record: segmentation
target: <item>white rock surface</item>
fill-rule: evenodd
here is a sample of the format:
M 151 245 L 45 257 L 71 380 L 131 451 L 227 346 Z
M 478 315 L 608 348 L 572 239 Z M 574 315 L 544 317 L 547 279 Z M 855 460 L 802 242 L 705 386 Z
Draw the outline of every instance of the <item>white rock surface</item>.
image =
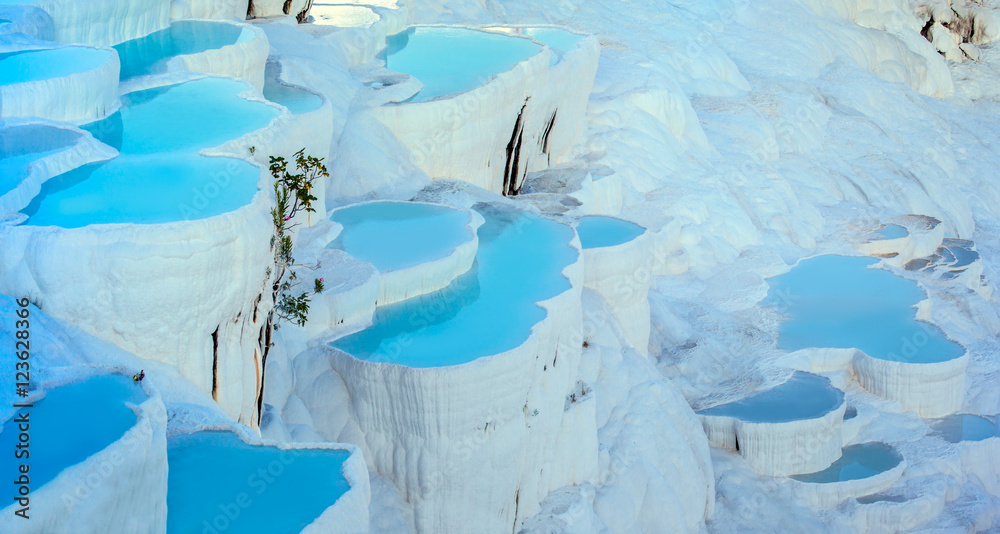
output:
M 128 224 L 100 225 L 69 229 L 55 227 L 7 226 L 0 228 L 0 246 L 6 252 L 0 260 L 0 293 L 28 296 L 51 316 L 73 323 L 85 331 L 143 357 L 171 364 L 203 391 L 212 394 L 229 415 L 246 424 L 256 426 L 263 365 L 260 343 L 263 325 L 271 306 L 267 267 L 273 260 L 268 244 L 272 231 L 266 190 L 258 193 L 250 204 L 235 211 L 206 219 L 140 227 Z M 237 269 L 218 269 L 219 265 L 242 266 Z M 164 312 L 185 309 L 183 315 Z
M 629 344 L 644 355 L 649 355 L 650 313 L 648 297 L 654 274 L 647 266 L 647 260 L 651 256 L 652 242 L 649 232 L 644 230 L 643 234 L 621 245 L 606 247 L 584 249 L 585 277 L 585 286 L 601 294 L 614 312 Z
M 459 531 L 472 525 L 485 531 L 516 531 L 524 519 L 539 511 L 539 503 L 553 489 L 585 481 L 589 473 L 565 472 L 559 468 L 587 468 L 588 463 L 567 459 L 596 455 L 596 450 L 586 452 L 587 441 L 573 443 L 571 451 L 559 450 L 559 436 L 587 430 L 561 429 L 567 414 L 586 413 L 582 407 L 567 411 L 567 398 L 576 384 L 581 345 L 571 337 L 579 334 L 581 321 L 580 298 L 584 265 L 579 260 L 562 271 L 572 282 L 572 288 L 540 304 L 548 315 L 534 327 L 527 341 L 515 349 L 455 366 L 435 368 L 412 368 L 390 363 L 359 360 L 332 348 L 329 362 L 346 385 L 352 413 L 363 435 L 363 449 L 371 471 L 388 475 L 414 509 L 417 532 Z
M 716 446 L 738 451 L 759 474 L 770 476 L 782 476 L 819 471 L 825 468 L 841 456 L 842 434 L 841 427 L 847 403 L 842 403 L 838 408 L 818 418 L 781 423 L 762 423 L 745 421 L 731 417 L 699 414 L 710 442 Z
M 105 58 L 100 67 L 59 77 L 5 85 L 0 86 L 0 117 L 24 117 L 28 116 L 62 122 L 83 123 L 97 119 L 115 111 L 120 104 L 118 79 L 120 66 L 117 54 L 109 49 L 94 49 L 95 53 L 103 54 Z M 6 51 L 51 48 L 53 44 L 40 41 L 30 41 L 30 44 L 0 37 L 0 48 Z M 18 44 L 27 44 L 24 48 Z
M 951 360 L 935 363 L 918 363 L 898 362 L 873 358 L 858 350 L 853 359 L 853 369 L 859 383 L 867 390 L 883 397 L 899 402 L 903 409 L 916 411 L 922 417 L 940 417 L 958 411 L 963 405 L 966 389 L 966 370 L 969 358 L 968 353 Z
M 577 141 L 583 130 L 579 114 L 584 110 L 592 86 L 599 48 L 595 39 L 586 39 L 558 63 L 550 68 L 550 51 L 544 46 L 539 53 L 519 63 L 510 70 L 497 75 L 484 85 L 463 93 L 420 102 L 399 103 L 413 94 L 383 96 L 382 106 L 375 96 L 369 114 L 387 127 L 409 151 L 411 162 L 432 178 L 450 178 L 464 180 L 496 193 L 519 190 L 528 170 L 536 170 L 561 161 Z M 558 114 L 548 137 L 548 150 L 551 156 L 542 153 L 544 135 L 557 110 Z M 522 147 L 518 157 L 507 155 L 507 147 L 513 143 Z
M 891 469 L 887 470 L 866 478 L 846 481 L 823 483 L 814 483 L 794 481 L 795 485 L 794 491 L 811 506 L 830 508 L 837 506 L 848 498 L 876 494 L 890 487 L 901 477 L 907 466 L 905 460 L 900 460 L 900 463 Z
M 549 130 L 548 136 L 542 135 L 537 144 L 524 146 L 536 150 L 535 156 L 527 160 L 530 164 L 529 172 L 566 162 L 570 157 L 576 144 L 584 138 L 587 128 L 587 110 L 597 70 L 601 47 L 597 37 L 578 34 L 582 38 L 572 49 L 558 52 L 559 58 L 557 62 L 549 65 L 547 82 L 539 84 L 538 97 L 548 100 L 538 105 L 537 110 L 548 110 L 549 115 L 543 118 L 543 131 Z M 516 35 L 527 29 L 545 29 L 550 28 L 575 33 L 569 29 L 556 26 L 489 26 L 485 30 Z M 552 127 L 548 128 L 548 121 L 552 121 Z M 557 87 L 562 90 L 553 91 Z
M 67 43 L 76 43 L 97 46 L 112 46 L 131 39 L 144 36 L 167 27 L 170 21 L 171 0 L 97 0 L 82 2 L 75 0 L 26 0 L 25 3 L 33 5 L 47 12 L 51 16 L 54 23 L 54 37 L 56 41 Z
M 243 20 L 247 18 L 249 0 L 171 0 L 170 7 L 170 18 L 174 20 L 189 19 Z
M 268 40 L 263 30 L 248 24 L 238 24 L 242 31 L 237 43 L 195 54 L 180 55 L 167 60 L 167 71 L 178 70 L 233 77 L 251 82 L 259 90 L 263 90 L 265 75 L 265 66 L 269 51 Z
M 316 261 L 318 268 L 307 273 L 300 273 L 299 278 L 308 284 L 312 279 L 323 278 L 324 291 L 311 297 L 311 303 L 307 324 L 303 327 L 305 339 L 311 339 L 325 331 L 340 325 L 350 325 L 366 324 L 370 322 L 380 295 L 380 276 L 377 270 L 369 264 L 358 260 L 340 249 L 324 249 Z
M 884 262 L 895 267 L 900 268 L 913 259 L 922 258 L 932 255 L 940 246 L 945 236 L 944 227 L 939 221 L 927 217 L 910 216 L 898 218 L 898 223 L 907 229 L 908 235 L 900 238 L 886 239 L 878 239 L 856 245 L 857 250 L 865 254 L 881 257 Z
M 310 11 L 311 18 L 309 31 L 336 49 L 346 60 L 347 66 L 355 66 L 374 61 L 377 55 L 386 46 L 386 37 L 402 31 L 406 25 L 408 10 L 404 7 L 392 8 L 374 5 L 328 4 L 314 4 Z

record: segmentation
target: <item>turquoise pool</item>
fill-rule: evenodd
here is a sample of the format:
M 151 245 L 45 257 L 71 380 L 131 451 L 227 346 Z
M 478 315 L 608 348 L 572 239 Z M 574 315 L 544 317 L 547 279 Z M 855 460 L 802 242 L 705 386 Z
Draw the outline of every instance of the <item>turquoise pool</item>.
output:
M 508 71 L 520 62 L 537 54 L 541 49 L 537 44 L 528 39 L 458 27 L 416 26 L 387 38 L 387 47 L 383 53 L 388 69 L 412 75 L 423 83 L 423 88 L 410 101 L 423 101 L 467 91 L 483 85 L 496 75 Z
M 473 268 L 440 291 L 377 309 L 372 327 L 334 341 L 332 345 L 360 359 L 395 363 L 412 367 L 438 367 L 462 364 L 484 356 L 498 354 L 517 347 L 527 339 L 533 326 L 545 317 L 546 312 L 536 304 L 570 289 L 569 281 L 560 272 L 575 261 L 579 254 L 569 245 L 574 233 L 569 227 L 534 215 L 495 205 L 481 204 L 475 207 L 486 219 L 478 231 L 479 248 Z
M 550 64 L 557 64 L 565 54 L 573 50 L 585 37 L 585 36 L 562 29 L 549 27 L 536 27 L 534 28 L 525 28 L 524 33 L 529 37 L 545 44 L 551 49 L 552 53 Z
M 908 236 L 908 231 L 904 227 L 893 224 L 889 224 L 876 232 L 883 239 L 894 239 L 906 237 Z
M 788 273 L 769 280 L 770 290 L 762 304 L 773 306 L 788 317 L 779 326 L 778 348 L 791 351 L 807 348 L 858 348 L 873 358 L 910 363 L 932 363 L 950 360 L 964 355 L 963 347 L 947 339 L 939 329 L 928 323 L 916 320 L 913 305 L 926 297 L 915 282 L 894 275 L 886 270 L 870 268 L 878 262 L 872 258 L 826 255 L 803 260 Z
M 112 52 L 93 48 L 68 46 L 60 48 L 22 51 L 0 54 L 0 85 L 16 84 L 62 77 L 95 69 L 110 61 L 112 57 Z
M 586 37 L 563 29 L 551 27 L 535 27 L 525 29 L 524 33 L 534 39 L 545 44 L 550 47 L 564 53 L 572 50 Z
M 957 443 L 963 441 L 979 441 L 993 437 L 1000 437 L 1000 429 L 997 424 L 985 418 L 971 414 L 954 414 L 938 420 L 931 424 L 933 433 L 952 443 Z
M 952 269 L 963 269 L 975 262 L 979 260 L 979 254 L 974 249 L 975 245 L 973 241 L 953 238 L 945 238 L 942 243 L 942 251 L 945 256 L 945 262 L 950 263 L 949 267 Z
M 767 422 L 778 423 L 817 418 L 831 412 L 843 403 L 845 393 L 833 387 L 828 379 L 814 374 L 796 371 L 789 380 L 770 389 L 753 394 L 740 400 L 699 411 L 696 413 L 712 416 L 726 416 L 750 422 L 759 423 Z
M 44 182 L 40 192 L 22 212 L 30 217 L 25 224 L 35 226 L 57 226 L 65 228 L 77 228 L 93 224 L 127 223 L 154 224 L 204 218 L 233 211 L 248 204 L 256 193 L 260 172 L 254 165 L 240 160 L 184 154 L 180 155 L 150 155 L 127 157 L 83 166 Z M 219 192 L 210 199 L 205 193 Z M 212 181 L 213 176 L 221 177 L 219 182 Z
M 27 413 L 30 423 L 30 453 L 29 462 L 30 487 L 35 490 L 53 479 L 65 469 L 80 463 L 118 440 L 137 423 L 137 416 L 125 403 L 140 404 L 148 398 L 140 387 L 129 377 L 118 375 L 102 375 L 89 378 L 51 390 L 31 408 L 18 410 Z M 8 455 L 0 465 L 5 481 L 14 481 L 18 476 L 14 471 L 20 463 L 13 456 L 20 433 L 12 418 L 4 423 L 0 438 L 0 448 Z
M 166 72 L 166 61 L 173 57 L 199 53 L 250 40 L 254 37 L 252 33 L 232 23 L 217 21 L 190 21 L 182 20 L 173 22 L 169 27 L 145 36 L 118 44 L 114 48 L 118 53 L 121 62 L 120 79 L 125 80 L 140 76 Z
M 904 502 L 907 500 L 905 496 L 885 493 L 876 494 L 859 497 L 856 499 L 859 504 L 871 504 L 879 502 L 896 503 Z
M 634 223 L 620 219 L 604 216 L 585 216 L 580 218 L 577 227 L 577 232 L 580 238 L 582 248 L 587 249 L 616 246 L 631 241 L 646 232 L 644 228 Z
M 265 126 L 280 113 L 277 109 L 258 102 L 251 102 L 238 97 L 248 86 L 240 82 L 216 78 L 206 78 L 181 84 L 131 93 L 123 97 L 124 107 L 111 117 L 85 126 L 97 139 L 119 150 L 121 155 L 111 160 L 84 166 L 47 181 L 40 192 L 22 212 L 28 216 L 27 225 L 75 228 L 93 224 L 120 223 L 152 224 L 205 218 L 232 211 L 249 203 L 256 192 L 260 174 L 258 167 L 244 160 L 200 156 L 197 150 L 213 147 Z
M 889 445 L 878 442 L 872 442 L 844 447 L 842 456 L 829 467 L 816 473 L 796 475 L 791 475 L 793 479 L 803 482 L 816 483 L 831 483 L 862 479 L 871 477 L 894 468 L 902 461 L 902 457 Z
M 370 263 L 381 271 L 392 271 L 410 267 L 445 257 L 456 247 L 471 240 L 471 236 L 468 230 L 469 215 L 462 211 L 442 206 L 408 202 L 374 202 L 354 205 L 339 209 L 332 214 L 331 219 L 344 227 L 342 232 L 328 246 L 346 251 L 357 259 Z
M 351 488 L 343 473 L 343 464 L 349 457 L 348 451 L 305 449 L 284 451 L 275 447 L 248 445 L 232 432 L 200 432 L 169 439 L 167 452 L 169 468 L 167 502 L 167 532 L 171 534 L 187 534 L 217 531 L 238 534 L 267 534 L 300 532 Z
M 150 154 L 170 152 L 196 152 L 202 149 L 214 147 L 266 126 L 280 114 L 279 110 L 268 105 L 243 99 L 237 95 L 251 89 L 247 84 L 234 80 L 219 78 L 204 78 L 179 84 L 133 92 L 122 97 L 123 105 L 120 111 L 105 119 L 81 127 L 93 134 L 97 139 L 117 149 L 124 154 Z

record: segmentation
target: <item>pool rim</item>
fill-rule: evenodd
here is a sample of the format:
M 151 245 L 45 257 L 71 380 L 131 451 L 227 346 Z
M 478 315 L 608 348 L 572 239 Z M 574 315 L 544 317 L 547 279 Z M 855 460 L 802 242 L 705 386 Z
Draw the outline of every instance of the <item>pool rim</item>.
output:
M 534 304 L 545 312 L 545 316 L 528 328 L 528 335 L 520 343 L 501 352 L 492 354 L 486 354 L 458 364 L 443 366 L 415 367 L 391 361 L 374 361 L 363 359 L 332 345 L 334 341 L 366 329 L 372 325 L 352 325 L 350 329 L 342 330 L 334 329 L 316 338 L 317 345 L 339 363 L 333 368 L 343 370 L 355 366 L 373 366 L 377 369 L 394 369 L 403 376 L 412 375 L 416 377 L 449 376 L 459 369 L 466 373 L 478 368 L 491 368 L 501 358 L 517 356 L 527 346 L 535 341 L 542 324 L 554 318 L 553 310 L 558 308 L 559 301 L 574 293 L 581 297 L 584 284 L 584 259 L 578 236 L 573 228 L 556 216 L 537 212 L 502 201 L 481 200 L 473 202 L 473 205 L 484 204 L 504 206 L 549 222 L 567 227 L 572 232 L 570 240 L 566 244 L 577 253 L 576 259 L 562 268 L 559 273 L 566 281 L 569 287 L 561 292 Z M 467 210 L 475 211 L 470 205 Z
M 341 248 L 336 249 L 343 251 L 359 261 L 371 264 L 380 275 L 384 273 L 398 273 L 419 268 L 426 265 L 444 260 L 455 254 L 458 250 L 474 242 L 478 242 L 477 229 L 483 223 L 477 224 L 476 212 L 470 208 L 464 208 L 453 205 L 432 202 L 407 200 L 376 199 L 367 201 L 360 201 L 342 205 L 328 211 L 326 217 L 337 229 L 337 234 L 323 247 L 325 248 L 341 236 L 346 227 L 332 219 L 335 213 L 342 210 L 361 206 L 381 203 L 394 204 L 416 204 L 449 209 L 467 215 L 466 219 L 463 224 L 464 228 L 468 234 L 466 240 L 448 249 L 441 255 L 430 260 L 406 267 L 382 270 L 375 265 L 358 258 L 349 251 Z
M 352 443 L 330 441 L 316 442 L 289 442 L 265 438 L 251 431 L 248 427 L 226 419 L 221 419 L 217 422 L 187 424 L 167 429 L 164 452 L 169 453 L 171 441 L 179 437 L 188 438 L 196 434 L 207 432 L 228 432 L 234 434 L 245 444 L 252 447 L 268 447 L 276 449 L 277 453 L 292 450 L 312 450 L 341 451 L 349 453 L 341 465 L 341 474 L 350 487 L 310 522 L 301 532 L 311 534 L 322 520 L 329 521 L 329 517 L 342 512 L 338 507 L 346 506 L 350 512 L 351 500 L 361 500 L 367 503 L 370 493 L 370 477 L 362 448 Z M 165 489 L 164 499 L 169 489 Z M 362 518 L 367 522 L 368 517 Z
M 518 62 L 509 69 L 492 75 L 486 82 L 481 85 L 462 91 L 439 96 L 424 100 L 416 101 L 411 101 L 420 91 L 416 92 L 403 101 L 394 101 L 386 102 L 380 105 L 390 107 L 410 105 L 415 106 L 424 104 L 439 103 L 463 96 L 481 90 L 497 83 L 502 79 L 513 75 L 515 71 L 541 58 L 545 60 L 546 69 L 549 61 L 546 55 L 549 51 L 548 46 L 526 36 L 514 35 L 507 35 L 507 37 L 524 39 L 540 46 L 538 52 Z M 500 33 L 487 31 L 476 25 L 460 24 L 430 23 L 428 24 L 411 24 L 390 35 L 386 35 L 387 39 L 413 28 L 455 28 L 496 35 Z M 375 60 L 381 62 L 381 67 L 387 71 L 404 75 L 414 80 L 419 81 L 417 77 L 405 72 L 393 71 L 386 66 L 385 50 L 388 46 L 386 45 L 376 53 Z
M 196 78 L 205 77 L 229 78 L 244 82 L 256 87 L 253 80 L 238 77 L 228 74 L 212 72 L 189 71 L 184 65 L 184 59 L 206 55 L 211 56 L 226 52 L 232 49 L 248 46 L 262 39 L 264 43 L 268 43 L 266 32 L 258 25 L 250 24 L 246 21 L 219 19 L 192 18 L 184 19 L 170 20 L 167 26 L 156 31 L 166 31 L 176 22 L 222 23 L 241 28 L 242 31 L 236 42 L 219 47 L 188 54 L 182 54 L 166 57 L 161 60 L 166 68 L 164 72 L 144 74 L 130 78 L 121 79 L 119 70 L 118 78 L 121 96 L 134 92 L 174 84 L 186 74 Z M 147 35 L 119 43 L 113 46 L 118 46 L 127 42 L 147 37 Z M 117 51 L 112 47 L 108 48 L 117 56 Z M 245 39 L 249 32 L 251 38 Z M 258 92 L 263 88 L 259 87 Z
M 923 294 L 924 298 L 909 306 L 909 309 L 913 310 L 913 321 L 924 323 L 938 330 L 944 339 L 962 348 L 963 353 L 953 358 L 945 360 L 930 362 L 906 361 L 889 360 L 870 355 L 856 347 L 841 348 L 825 347 L 805 347 L 794 350 L 784 350 L 785 355 L 800 354 L 807 354 L 813 351 L 855 351 L 854 359 L 861 355 L 870 359 L 891 364 L 929 366 L 947 364 L 958 361 L 964 358 L 968 361 L 970 354 L 968 348 L 948 335 L 942 327 L 931 321 L 917 317 L 917 311 L 922 302 L 931 302 L 927 287 L 922 281 L 901 276 L 888 268 L 890 266 L 884 259 L 865 254 L 852 254 L 831 252 L 815 254 L 800 258 L 786 270 L 764 279 L 765 283 L 768 283 L 768 292 L 757 304 L 767 298 L 771 291 L 771 287 L 768 281 L 788 274 L 802 262 L 824 256 L 834 256 L 852 258 L 864 258 L 874 261 L 866 269 L 883 270 L 891 275 L 913 283 Z M 781 313 L 779 323 L 792 320 L 787 314 Z
M 208 220 L 214 228 L 225 217 L 249 218 L 240 212 L 247 210 L 262 209 L 269 213 L 268 205 L 274 193 L 268 185 L 271 179 L 268 169 L 264 164 L 250 157 L 236 154 L 233 149 L 249 142 L 255 137 L 278 131 L 287 123 L 290 117 L 294 117 L 287 108 L 266 100 L 254 88 L 251 82 L 235 77 L 210 74 L 181 72 L 178 76 L 144 77 L 144 79 L 155 82 L 148 86 L 133 88 L 121 95 L 179 85 L 204 79 L 220 79 L 239 83 L 245 86 L 245 90 L 235 93 L 236 97 L 251 102 L 265 105 L 278 111 L 277 115 L 261 128 L 243 134 L 216 146 L 203 148 L 192 152 L 198 156 L 212 158 L 227 158 L 245 162 L 258 168 L 259 172 L 256 191 L 248 203 L 233 210 L 198 219 L 190 219 L 148 224 L 127 222 L 97 223 L 71 228 L 53 225 L 40 226 L 23 224 L 29 219 L 18 211 L 10 214 L 0 214 L 0 233 L 26 228 L 51 233 L 92 232 L 96 230 L 103 232 L 123 231 L 125 241 L 134 241 L 141 229 L 156 228 L 169 232 L 190 232 L 197 236 L 195 226 Z M 54 175 L 38 183 L 39 188 L 47 181 L 59 175 Z M 115 114 L 111 112 L 106 116 L 90 122 L 97 122 Z M 111 161 L 121 155 L 116 152 L 115 156 L 104 161 Z M 31 196 L 29 203 L 38 195 L 40 191 Z M 163 239 L 156 239 L 156 243 L 163 244 Z
M 29 43 L 17 43 L 18 48 L 9 50 L 5 49 L 0 50 L 0 54 L 9 54 L 38 52 L 67 49 L 85 49 L 104 54 L 108 57 L 97 66 L 90 69 L 78 70 L 58 76 L 0 85 L 0 89 L 6 90 L 34 84 L 40 84 L 90 73 L 107 67 L 109 63 L 119 63 L 117 51 L 110 47 L 73 43 L 51 42 L 32 39 Z M 3 119 L 18 118 L 36 118 L 38 117 L 22 116 L 18 117 L 10 116 Z M 109 114 L 114 112 L 110 110 Z
M 586 214 L 584 215 L 574 216 L 572 227 L 579 238 L 578 226 L 581 219 L 590 217 L 595 218 L 613 219 L 634 225 L 642 229 L 641 233 L 628 240 L 618 244 L 599 247 L 594 247 L 584 248 L 581 242 L 581 250 L 586 251 L 605 251 L 630 245 L 650 236 L 651 233 L 648 227 L 636 222 L 618 216 L 599 214 Z

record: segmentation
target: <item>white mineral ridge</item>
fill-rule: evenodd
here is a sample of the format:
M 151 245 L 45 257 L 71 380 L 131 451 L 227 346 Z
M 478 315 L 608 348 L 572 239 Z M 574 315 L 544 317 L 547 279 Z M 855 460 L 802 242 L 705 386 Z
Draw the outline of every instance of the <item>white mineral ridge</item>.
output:
M 263 364 L 258 348 L 259 334 L 271 306 L 266 266 L 274 260 L 268 246 L 272 232 L 267 191 L 258 192 L 250 204 L 230 213 L 199 220 L 152 225 L 112 224 L 66 229 L 56 227 L 8 226 L 0 229 L 0 243 L 5 253 L 0 261 L 0 293 L 26 296 L 37 302 L 49 315 L 73 323 L 86 332 L 141 356 L 173 365 L 204 392 L 212 393 L 229 415 L 248 424 L 256 424 L 258 396 Z M 220 270 L 217 265 L 232 265 L 240 268 Z M 187 310 L 182 315 L 163 312 L 180 309 Z
M 904 217 L 898 222 L 907 229 L 908 234 L 904 237 L 888 239 L 878 239 L 863 243 L 859 243 L 856 247 L 858 251 L 869 255 L 881 257 L 882 261 L 897 268 L 901 268 L 908 262 L 914 259 L 927 257 L 933 254 L 941 245 L 945 236 L 944 226 L 940 224 L 928 224 L 927 218 L 911 217 Z
M 310 31 L 321 38 L 344 57 L 348 66 L 355 66 L 374 61 L 376 57 L 386 46 L 386 37 L 400 32 L 405 28 L 408 15 L 408 11 L 405 7 L 389 8 L 373 5 L 314 4 L 310 11 L 312 18 Z
M 56 41 L 97 46 L 112 46 L 131 39 L 144 36 L 167 27 L 170 21 L 171 0 L 96 0 L 83 2 L 76 0 L 27 0 L 26 3 L 39 7 L 51 15 L 54 25 L 54 37 Z
M 665 380 L 650 360 L 628 346 L 614 313 L 597 293 L 587 289 L 583 293 L 585 338 L 588 343 L 581 360 L 580 379 L 592 385 L 595 399 L 600 455 L 596 494 L 592 503 L 579 503 L 585 512 L 576 517 L 587 518 L 585 511 L 591 508 L 611 532 L 700 532 L 715 507 L 715 476 L 710 454 L 710 448 L 700 421 L 679 391 L 669 380 Z
M 167 488 L 166 410 L 159 394 L 143 385 L 150 397 L 141 404 L 132 408 L 137 416 L 137 423 L 115 442 L 78 464 L 68 467 L 42 487 L 32 487 L 30 517 L 27 521 L 15 515 L 16 503 L 0 511 L 0 530 L 28 534 L 62 534 L 79 533 L 84 524 L 88 532 L 126 532 L 160 534 L 166 533 L 167 506 L 166 499 Z M 50 383 L 45 387 L 56 387 L 61 384 Z
M 869 477 L 854 480 L 824 483 L 813 483 L 794 481 L 796 486 L 793 490 L 811 506 L 826 508 L 834 508 L 848 498 L 876 494 L 890 487 L 901 477 L 907 466 L 905 460 L 901 460 L 899 464 L 892 468 Z
M 0 86 L 0 117 L 32 117 L 79 124 L 93 121 L 115 111 L 120 104 L 118 79 L 120 66 L 117 54 L 111 49 L 90 49 L 107 55 L 101 65 L 96 68 L 59 77 L 11 84 Z M 60 46 L 42 41 L 20 39 L 16 36 L 0 37 L 0 48 L 8 52 L 17 50 L 54 48 Z
M 884 360 L 871 357 L 861 351 L 857 351 L 852 362 L 853 370 L 859 383 L 866 389 L 871 392 L 894 401 L 898 401 L 903 409 L 916 411 L 920 416 L 929 418 L 940 417 L 958 411 L 964 403 L 966 388 L 966 371 L 969 359 L 968 353 L 948 361 L 933 363 L 913 363 Z
M 413 266 L 398 269 L 379 271 L 378 279 L 378 297 L 374 305 L 381 306 L 396 303 L 440 290 L 446 287 L 459 276 L 469 271 L 475 260 L 479 242 L 477 230 L 484 222 L 483 216 L 473 210 L 462 210 L 469 216 L 465 226 L 468 235 L 468 239 L 449 250 L 439 258 Z M 330 211 L 331 218 L 337 210 Z M 455 207 L 445 206 L 451 210 Z M 422 203 L 429 205 L 436 204 Z
M 786 422 L 751 422 L 728 416 L 699 414 L 709 440 L 715 446 L 738 451 L 759 474 L 770 476 L 782 476 L 820 471 L 841 457 L 843 416 L 846 409 L 846 402 L 842 402 L 837 408 L 819 417 Z
M 923 24 L 917 17 L 907 0 L 846 0 L 842 2 L 823 2 L 819 0 L 799 0 L 818 14 L 829 17 L 840 17 L 863 28 L 868 28 L 879 31 L 857 31 L 855 39 L 869 41 L 873 46 L 846 47 L 847 53 L 862 66 L 891 82 L 905 83 L 920 93 L 938 97 L 948 97 L 953 90 L 953 82 L 947 66 L 941 59 L 933 45 L 919 34 Z
M 592 87 L 599 49 L 595 39 L 585 39 L 575 49 L 566 54 L 562 61 L 550 67 L 550 51 L 543 45 L 539 53 L 515 65 L 512 69 L 497 75 L 480 87 L 461 93 L 418 102 L 398 102 L 413 94 L 387 97 L 386 103 L 372 108 L 367 112 L 387 127 L 410 152 L 410 161 L 432 178 L 451 178 L 464 180 L 496 193 L 502 193 L 509 160 L 507 149 L 518 125 L 522 126 L 520 158 L 515 175 L 506 178 L 518 188 L 529 170 L 537 170 L 562 161 L 581 136 L 583 129 L 579 117 Z M 542 154 L 541 140 L 550 121 L 558 110 L 555 125 L 549 135 L 550 154 Z
M 559 449 L 568 441 L 559 435 L 587 434 L 587 429 L 562 428 L 576 419 L 593 430 L 592 421 L 585 421 L 586 406 L 567 408 L 566 403 L 575 386 L 580 358 L 581 292 L 584 265 L 579 260 L 562 271 L 571 281 L 571 289 L 538 304 L 548 312 L 521 346 L 500 354 L 482 357 L 465 364 L 435 368 L 412 368 L 390 363 L 362 361 L 335 349 L 330 349 L 330 364 L 346 385 L 353 419 L 357 421 L 370 471 L 390 476 L 414 510 L 416 527 L 419 532 L 460 531 L 473 524 L 485 531 L 516 530 L 524 519 L 538 512 L 540 502 L 551 490 L 584 481 L 591 473 L 560 470 L 581 467 L 590 472 L 589 462 L 569 459 L 597 455 L 595 448 L 586 452 L 587 440 L 572 442 L 570 451 Z
M 525 150 L 535 149 L 534 157 L 528 159 L 530 172 L 568 161 L 577 142 L 584 138 L 587 128 L 587 111 L 597 71 L 601 49 L 598 37 L 578 34 L 581 38 L 572 49 L 559 52 L 559 61 L 549 66 L 547 83 L 540 84 L 536 98 L 548 99 L 536 108 L 539 117 L 528 117 L 537 120 L 544 132 L 550 120 L 555 119 L 547 139 L 547 147 L 543 147 L 542 138 L 537 144 L 523 144 Z M 538 29 L 550 28 L 575 33 L 569 29 L 556 26 L 488 26 L 485 30 L 516 35 L 523 28 Z M 525 130 L 530 131 L 537 127 L 526 122 Z M 541 110 L 548 110 L 548 116 Z M 561 90 L 552 91 L 553 87 Z
M 310 308 L 308 321 L 305 328 L 314 334 L 310 338 L 338 325 L 350 325 L 365 324 L 371 321 L 380 293 L 380 276 L 377 270 L 369 264 L 359 261 L 343 251 L 336 249 L 326 249 L 318 260 L 320 267 L 312 275 L 317 278 L 324 278 L 324 291 L 313 297 L 314 306 Z
M 193 19 L 244 20 L 247 16 L 249 0 L 172 0 L 170 4 L 170 16 L 171 20 Z
M 167 71 L 179 70 L 233 77 L 251 82 L 258 90 L 263 90 L 265 75 L 264 71 L 269 51 L 269 46 L 266 34 L 262 29 L 248 24 L 237 24 L 242 28 L 242 32 L 236 43 L 194 54 L 180 55 L 167 60 Z
M 23 176 L 17 178 L 17 184 L 8 192 L 0 195 L 0 217 L 9 216 L 26 207 L 39 192 L 42 184 L 49 179 L 89 163 L 110 159 L 118 155 L 117 151 L 93 138 L 91 134 L 65 124 L 29 118 L 0 120 L 0 143 L 13 143 L 19 146 L 35 144 L 37 146 L 51 146 L 49 138 L 52 131 L 47 128 L 59 129 L 76 134 L 72 143 L 53 153 L 42 156 L 29 163 Z M 8 135 L 16 138 L 7 138 Z
M 585 269 L 585 285 L 601 294 L 616 315 L 630 345 L 644 355 L 649 354 L 650 312 L 648 294 L 653 278 L 653 272 L 649 265 L 652 254 L 652 238 L 647 230 L 643 234 L 627 242 L 616 246 L 583 249 Z

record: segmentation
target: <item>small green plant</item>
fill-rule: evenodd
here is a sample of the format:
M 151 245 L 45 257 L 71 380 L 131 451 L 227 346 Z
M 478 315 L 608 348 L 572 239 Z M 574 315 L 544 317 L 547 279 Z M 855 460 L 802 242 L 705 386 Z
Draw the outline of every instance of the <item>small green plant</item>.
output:
M 311 193 L 316 179 L 330 176 L 321 158 L 305 155 L 303 149 L 294 154 L 295 172 L 288 170 L 289 162 L 282 157 L 270 157 L 269 169 L 274 179 L 275 206 L 271 211 L 274 227 L 270 245 L 274 253 L 273 284 L 274 312 L 278 318 L 301 326 L 306 323 L 309 307 L 309 293 L 304 291 L 295 294 L 297 275 L 289 269 L 294 263 L 293 253 L 294 243 L 289 232 L 299 224 L 294 222 L 296 215 L 302 212 L 310 214 L 316 211 L 311 204 L 318 199 Z M 323 282 L 321 278 L 314 281 L 313 294 L 323 291 Z M 275 321 L 274 328 L 279 326 Z

